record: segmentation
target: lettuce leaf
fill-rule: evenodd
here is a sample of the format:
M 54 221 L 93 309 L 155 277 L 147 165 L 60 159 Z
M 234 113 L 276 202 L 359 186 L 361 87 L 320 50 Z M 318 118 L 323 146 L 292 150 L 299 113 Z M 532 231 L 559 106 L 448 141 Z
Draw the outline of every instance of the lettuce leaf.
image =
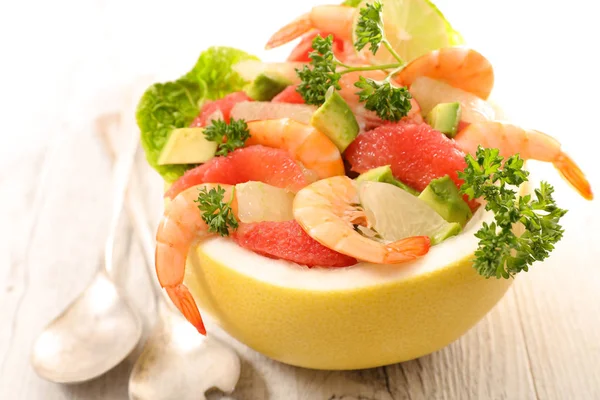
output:
M 187 78 L 201 80 L 205 82 L 207 86 L 206 98 L 214 100 L 219 99 L 230 93 L 242 90 L 247 83 L 232 67 L 240 61 L 249 60 L 259 60 L 258 58 L 243 51 L 229 47 L 211 47 L 202 53 L 199 57 L 194 67 L 186 76 Z
M 362 1 L 363 0 L 346 0 L 341 4 L 343 5 L 357 8 L 358 6 Z
M 247 83 L 232 69 L 233 65 L 242 60 L 257 58 L 240 50 L 228 47 L 212 47 L 201 54 L 193 69 L 180 79 L 170 82 L 154 84 L 148 88 L 139 101 L 136 113 L 136 120 L 141 132 L 141 142 L 144 149 L 148 163 L 169 183 L 174 182 L 187 170 L 195 166 L 190 164 L 178 165 L 157 165 L 158 159 L 170 133 L 174 129 L 188 126 L 199 113 L 202 102 L 207 99 L 215 100 L 221 98 L 230 93 L 241 90 Z
M 173 182 L 178 178 L 193 165 L 158 165 L 157 163 L 160 153 L 166 142 L 169 133 L 174 129 L 188 126 L 198 113 L 199 103 L 204 97 L 206 90 L 206 85 L 200 81 L 193 81 L 184 78 L 173 82 L 157 83 L 148 88 L 141 98 L 136 111 L 136 119 L 141 132 L 141 142 L 146 154 L 146 158 L 151 166 L 157 170 L 166 181 Z

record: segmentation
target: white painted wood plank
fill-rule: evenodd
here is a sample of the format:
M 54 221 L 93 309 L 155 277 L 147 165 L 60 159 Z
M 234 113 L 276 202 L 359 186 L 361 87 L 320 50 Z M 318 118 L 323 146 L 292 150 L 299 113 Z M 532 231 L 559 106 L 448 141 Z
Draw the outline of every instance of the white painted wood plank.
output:
M 536 391 L 540 399 L 600 399 L 600 246 L 598 228 L 600 224 L 600 204 L 596 201 L 589 204 L 565 194 L 556 194 L 565 202 L 570 201 L 570 212 L 563 218 L 566 236 L 546 263 L 534 266 L 529 273 L 517 280 L 514 292 L 519 305 L 515 309 L 522 321 L 524 337 L 529 353 Z M 595 175 L 595 188 L 600 187 L 600 176 Z

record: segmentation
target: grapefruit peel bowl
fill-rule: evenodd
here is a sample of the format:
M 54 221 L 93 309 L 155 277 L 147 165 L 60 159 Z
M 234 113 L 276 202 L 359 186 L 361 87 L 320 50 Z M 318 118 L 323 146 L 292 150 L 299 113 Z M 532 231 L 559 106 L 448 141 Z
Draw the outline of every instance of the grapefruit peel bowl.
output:
M 483 278 L 472 268 L 472 257 L 478 240 L 474 235 L 484 221 L 490 222 L 494 216 L 480 207 L 462 233 L 432 248 L 426 256 L 416 261 L 398 265 L 379 265 L 364 263 L 345 268 L 308 268 L 284 261 L 267 258 L 240 247 L 231 240 L 220 238 L 206 240 L 191 250 L 188 256 L 184 283 L 190 290 L 201 309 L 234 338 L 266 356 L 284 363 L 307 368 L 329 370 L 347 370 L 369 368 L 401 362 L 424 356 L 442 348 L 459 338 L 489 312 L 509 288 L 512 280 Z

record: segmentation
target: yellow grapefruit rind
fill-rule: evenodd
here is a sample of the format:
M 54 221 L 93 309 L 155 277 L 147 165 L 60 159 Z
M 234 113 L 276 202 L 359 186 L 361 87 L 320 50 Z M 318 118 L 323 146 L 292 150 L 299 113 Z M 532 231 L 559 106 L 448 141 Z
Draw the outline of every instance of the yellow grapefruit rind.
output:
M 202 311 L 208 314 L 233 337 L 257 351 L 273 359 L 292 365 L 314 369 L 343 370 L 370 368 L 409 360 L 437 351 L 457 339 L 481 319 L 500 300 L 511 284 L 511 280 L 482 278 L 472 267 L 472 252 L 477 244 L 473 234 L 480 222 L 466 232 L 433 248 L 427 256 L 418 262 L 398 265 L 359 264 L 345 269 L 308 269 L 284 261 L 268 259 L 241 248 L 228 239 L 216 238 L 202 243 L 189 253 L 184 283 L 189 287 Z M 455 260 L 447 259 L 447 265 L 439 262 L 457 247 L 463 249 L 461 257 L 457 254 Z M 465 253 L 460 241 L 468 241 L 469 251 Z

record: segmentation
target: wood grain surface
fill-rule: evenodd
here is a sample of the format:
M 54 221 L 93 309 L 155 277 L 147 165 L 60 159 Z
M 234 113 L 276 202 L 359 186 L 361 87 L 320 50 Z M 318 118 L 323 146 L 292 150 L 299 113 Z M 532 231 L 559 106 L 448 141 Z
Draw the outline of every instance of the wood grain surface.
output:
M 122 89 L 142 74 L 174 77 L 191 65 L 199 50 L 214 44 L 235 44 L 241 40 L 236 27 L 247 25 L 249 15 L 258 20 L 266 9 L 282 14 L 281 20 L 254 26 L 244 48 L 317 1 L 286 5 L 274 0 L 259 2 L 197 2 L 178 0 L 169 3 L 105 0 L 83 2 L 60 0 L 52 2 L 3 2 L 0 6 L 0 35 L 7 40 L 0 72 L 4 89 L 0 95 L 3 126 L 0 153 L 0 304 L 0 400 L 127 399 L 127 378 L 139 351 L 106 375 L 81 385 L 57 385 L 38 378 L 29 362 L 31 344 L 46 323 L 55 316 L 88 284 L 98 266 L 109 218 L 111 161 L 96 133 L 95 118 L 102 113 L 119 111 L 123 103 Z M 549 260 L 520 275 L 502 301 L 467 334 L 441 351 L 410 362 L 369 370 L 342 372 L 315 371 L 288 366 L 270 360 L 218 332 L 242 357 L 242 374 L 235 393 L 226 396 L 216 391 L 208 395 L 210 399 L 341 400 L 458 399 L 600 399 L 600 202 L 584 202 L 562 181 L 550 166 L 533 165 L 534 176 L 550 180 L 556 186 L 558 203 L 570 210 L 564 219 L 566 234 Z M 597 109 L 600 85 L 589 47 L 600 32 L 583 0 L 573 0 L 570 7 L 582 9 L 573 25 L 565 29 L 564 7 L 536 0 L 523 5 L 515 0 L 500 3 L 468 1 L 451 15 L 479 47 L 489 42 L 490 56 L 496 66 L 499 98 L 510 98 L 509 114 L 556 135 L 588 174 L 596 191 L 599 187 Z M 129 266 L 120 280 L 135 305 L 143 314 L 147 334 L 155 319 L 155 308 L 143 259 L 127 219 L 123 218 L 116 260 Z M 161 182 L 139 153 L 134 178 L 143 184 L 149 224 L 154 227 L 161 209 Z M 225 9 L 237 11 L 221 22 L 202 17 L 213 15 Z M 437 1 L 443 10 L 459 8 L 448 1 Z M 466 11 L 478 16 L 494 13 L 495 18 L 466 18 Z M 575 58 L 578 66 L 564 80 L 555 78 L 572 69 Z M 217 22 L 223 30 L 213 35 Z M 504 26 L 511 17 L 511 32 Z M 195 25 L 185 24 L 195 15 Z M 544 19 L 535 11 L 543 8 Z M 510 57 L 519 62 L 501 62 Z

